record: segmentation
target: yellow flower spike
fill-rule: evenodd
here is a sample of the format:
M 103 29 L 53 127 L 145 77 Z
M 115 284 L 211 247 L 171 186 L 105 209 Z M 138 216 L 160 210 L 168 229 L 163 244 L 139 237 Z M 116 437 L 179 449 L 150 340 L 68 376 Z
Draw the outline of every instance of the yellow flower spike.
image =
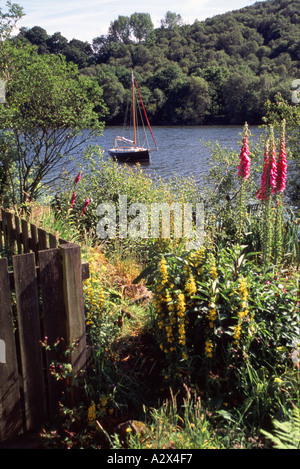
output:
M 88 409 L 88 417 L 87 415 L 88 422 L 91 426 L 92 425 L 95 423 L 96 419 L 96 407 L 94 401 Z
M 160 262 L 160 267 L 161 281 L 163 284 L 167 283 L 168 279 L 168 270 L 167 263 L 165 259 L 166 258 L 162 258 Z
M 185 289 L 190 297 L 191 297 L 196 294 L 197 290 L 197 287 L 196 282 L 193 276 L 190 276 L 187 281 L 185 285 Z
M 213 344 L 211 340 L 207 340 L 205 343 L 205 353 L 208 358 L 210 358 L 214 355 L 212 355 L 213 348 Z
M 184 313 L 186 309 L 185 297 L 183 293 L 179 293 L 177 296 L 177 303 L 176 308 L 179 315 Z

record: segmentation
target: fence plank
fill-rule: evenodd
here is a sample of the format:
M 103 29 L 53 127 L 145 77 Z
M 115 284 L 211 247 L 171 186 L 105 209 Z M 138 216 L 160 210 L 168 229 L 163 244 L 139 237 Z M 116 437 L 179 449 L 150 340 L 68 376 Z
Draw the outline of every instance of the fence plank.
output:
M 84 311 L 83 291 L 82 282 L 82 270 L 80 246 L 73 244 L 64 244 L 59 247 L 62 258 L 63 280 L 64 296 L 67 330 L 67 339 L 70 344 L 76 342 L 77 345 L 71 354 L 70 359 L 74 372 L 78 373 L 85 370 L 87 354 L 86 347 L 86 335 Z M 76 399 L 75 393 L 72 398 Z
M 37 229 L 38 233 L 38 250 L 41 251 L 42 251 L 48 248 L 47 241 L 47 233 L 44 229 L 40 228 Z
M 50 233 L 48 235 L 49 241 L 49 245 L 50 249 L 58 247 L 57 246 L 57 241 L 56 236 Z
M 6 212 L 2 207 L 1 209 L 1 213 L 2 225 L 2 229 L 4 241 L 4 246 L 7 247 L 7 223 Z
M 25 409 L 26 427 L 27 430 L 34 430 L 39 429 L 40 425 L 45 422 L 46 416 L 46 405 L 44 385 L 42 350 L 40 342 L 41 337 L 37 287 L 35 265 L 35 255 L 31 253 L 14 256 L 12 257 L 14 275 L 17 306 L 20 349 L 22 368 L 24 400 Z
M 8 244 L 7 246 L 13 254 L 14 252 L 15 254 L 15 234 L 13 226 L 13 214 L 10 212 L 6 211 L 6 216 L 7 236 L 7 240 Z
M 23 253 L 22 252 L 21 232 L 20 229 L 20 220 L 18 216 L 16 214 L 15 216 L 15 235 L 17 246 L 18 255 L 19 254 Z
M 0 221 L 0 249 L 4 248 L 3 247 L 3 242 L 2 238 L 3 230 L 2 218 Z
M 39 259 L 40 279 L 44 328 L 44 334 L 47 339 L 47 343 L 51 348 L 46 351 L 46 366 L 48 382 L 49 398 L 49 417 L 53 416 L 57 410 L 59 401 L 64 390 L 64 386 L 63 382 L 57 380 L 51 375 L 49 367 L 52 361 L 65 362 L 66 360 L 64 354 L 67 340 L 66 335 L 66 328 L 64 304 L 62 269 L 60 251 L 59 249 L 51 249 L 39 252 Z M 55 349 L 53 346 L 59 339 L 59 344 Z
M 30 227 L 31 237 L 29 244 L 30 249 L 35 253 L 36 264 L 37 262 L 38 264 L 38 243 L 37 228 L 35 224 L 30 223 Z
M 29 253 L 30 249 L 29 244 L 28 225 L 28 223 L 26 220 L 22 219 L 21 219 L 22 237 L 22 243 L 24 247 L 24 253 Z
M 1 326 L 0 335 L 0 340 L 2 340 L 5 348 L 3 352 L 5 353 L 4 360 L 0 360 L 0 441 L 10 438 L 22 433 L 22 420 L 21 405 L 19 383 L 17 358 L 15 338 L 13 328 L 11 305 L 11 297 L 9 285 L 9 279 L 7 267 L 7 259 L 0 259 L 0 322 Z

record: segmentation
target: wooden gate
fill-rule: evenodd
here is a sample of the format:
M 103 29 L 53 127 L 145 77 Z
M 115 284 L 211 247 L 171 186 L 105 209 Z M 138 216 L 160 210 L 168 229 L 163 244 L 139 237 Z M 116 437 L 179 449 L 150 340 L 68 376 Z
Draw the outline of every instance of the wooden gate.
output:
M 18 254 L 14 254 L 9 265 L 7 258 L 0 258 L 0 442 L 27 431 L 38 431 L 45 422 L 53 417 L 58 409 L 59 402 L 65 390 L 63 380 L 57 380 L 50 371 L 50 363 L 71 363 L 74 374 L 83 373 L 86 365 L 86 340 L 82 280 L 88 277 L 88 265 L 81 262 L 80 246 L 63 241 L 55 248 L 55 238 L 34 225 L 30 225 L 2 209 L 0 227 L 0 246 L 9 248 L 14 253 L 17 249 Z M 76 388 L 69 384 L 72 390 L 70 394 L 71 405 L 76 403 Z M 65 352 L 71 344 L 75 344 L 67 358 Z M 47 341 L 48 347 L 42 346 Z

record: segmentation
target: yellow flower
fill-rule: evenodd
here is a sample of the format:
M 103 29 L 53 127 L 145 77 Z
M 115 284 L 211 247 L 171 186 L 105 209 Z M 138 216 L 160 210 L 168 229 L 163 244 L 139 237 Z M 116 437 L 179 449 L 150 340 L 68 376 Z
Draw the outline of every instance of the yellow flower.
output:
M 240 325 L 236 325 L 233 330 L 234 334 L 234 340 L 235 338 L 234 342 L 236 346 L 237 344 L 238 346 L 240 338 L 241 334 L 241 331 L 242 329 Z
M 173 308 L 172 302 L 173 302 L 171 295 L 170 296 L 169 292 L 166 293 L 166 298 L 165 298 L 167 305 L 168 310 L 171 312 Z
M 210 276 L 213 280 L 217 278 L 218 276 L 218 274 L 214 257 L 212 255 L 211 257 L 209 267 L 209 272 Z
M 186 283 L 185 288 L 187 292 L 190 297 L 196 294 L 197 290 L 197 286 L 195 280 L 193 276 L 190 276 Z
M 108 401 L 108 400 L 106 395 L 102 394 L 100 397 L 100 402 L 103 407 L 105 407 L 107 405 Z
M 213 344 L 211 340 L 207 340 L 205 343 L 205 350 L 206 356 L 210 358 L 210 357 L 214 356 L 212 354 L 213 348 Z
M 160 269 L 161 277 L 161 281 L 163 284 L 167 283 L 168 277 L 168 270 L 167 263 L 165 259 L 166 258 L 162 258 L 160 262 Z
M 202 248 L 196 251 L 193 251 L 191 255 L 191 261 L 192 265 L 196 268 L 199 268 L 203 263 L 205 255 L 205 249 L 203 246 Z
M 183 316 L 186 309 L 185 297 L 183 293 L 179 293 L 177 297 L 177 304 L 176 306 L 177 312 L 179 316 Z
M 88 409 L 88 422 L 91 426 L 92 425 L 95 423 L 96 417 L 96 407 L 94 401 Z

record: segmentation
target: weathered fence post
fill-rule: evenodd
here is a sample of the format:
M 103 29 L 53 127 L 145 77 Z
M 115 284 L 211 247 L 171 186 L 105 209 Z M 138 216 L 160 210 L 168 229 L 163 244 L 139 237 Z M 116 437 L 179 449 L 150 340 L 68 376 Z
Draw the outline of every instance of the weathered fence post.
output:
M 12 257 L 13 266 L 17 307 L 17 313 L 23 384 L 26 425 L 26 430 L 32 430 L 39 429 L 40 425 L 46 421 L 46 405 L 44 381 L 44 376 L 41 340 L 40 318 L 36 275 L 35 258 L 34 253 L 29 253 Z
M 66 317 L 64 305 L 63 278 L 60 250 L 57 248 L 39 252 L 39 260 L 40 282 L 42 304 L 44 336 L 49 347 L 46 351 L 46 367 L 48 386 L 49 408 L 50 419 L 57 411 L 59 402 L 65 389 L 63 381 L 57 379 L 51 375 L 50 365 L 54 362 L 61 363 L 65 362 L 66 358 L 64 354 L 67 345 L 66 322 Z
M 0 259 L 0 338 L 3 342 L 5 347 L 5 353 L 0 362 L 0 441 L 10 438 L 22 433 L 22 420 L 18 368 L 16 352 L 16 347 L 13 326 L 11 306 L 11 296 L 9 284 L 9 276 L 7 268 L 7 259 Z
M 51 363 L 71 363 L 73 375 L 83 375 L 86 369 L 87 351 L 82 279 L 89 277 L 88 263 L 81 263 L 81 247 L 59 238 L 60 247 L 57 247 L 57 237 L 1 208 L 0 231 L 0 246 L 19 254 L 12 256 L 13 271 L 8 271 L 7 259 L 0 259 L 0 443 L 25 431 L 38 431 L 47 419 L 54 417 L 57 412 L 63 393 L 72 407 L 79 401 L 81 391 L 73 380 L 57 380 L 52 374 L 50 367 Z M 11 290 L 14 292 L 16 308 L 12 308 Z M 71 387 L 71 394 L 66 394 L 66 385 Z M 43 347 L 41 342 L 46 338 L 48 347 Z
M 84 372 L 86 365 L 87 352 L 86 347 L 86 333 L 84 311 L 84 306 L 82 280 L 82 274 L 81 253 L 80 246 L 73 244 L 65 244 L 59 246 L 62 259 L 63 285 L 64 299 L 66 319 L 66 329 L 68 343 L 72 344 L 76 343 L 76 345 L 72 350 L 70 357 L 70 361 L 74 373 Z M 71 401 L 76 400 L 78 394 L 72 389 Z

